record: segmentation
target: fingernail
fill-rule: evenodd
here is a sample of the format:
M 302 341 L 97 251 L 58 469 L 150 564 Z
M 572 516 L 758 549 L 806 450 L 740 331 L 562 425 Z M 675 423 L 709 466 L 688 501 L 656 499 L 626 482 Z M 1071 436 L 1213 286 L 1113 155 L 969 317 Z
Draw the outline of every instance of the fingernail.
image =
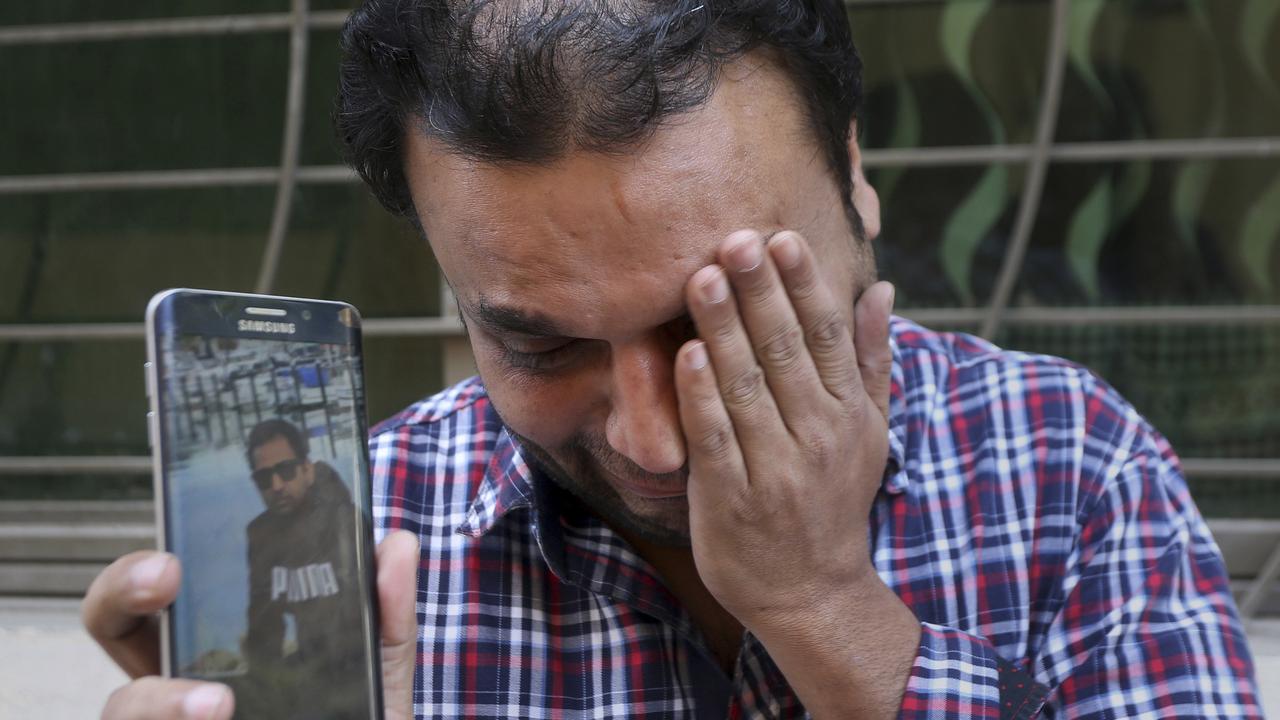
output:
M 795 267 L 800 261 L 801 254 L 799 245 L 795 237 L 789 234 L 782 234 L 774 237 L 771 243 L 775 258 L 779 266 L 789 269 Z
M 890 291 L 888 299 L 888 313 L 892 314 L 895 306 L 896 298 L 896 286 L 891 284 L 890 285 Z
M 189 692 L 183 699 L 182 706 L 184 717 L 193 720 L 207 720 L 214 717 L 216 712 L 227 700 L 227 691 L 225 687 L 220 685 L 203 685 Z
M 727 299 L 729 292 L 729 288 L 724 273 L 717 269 L 713 269 L 709 276 L 703 280 L 702 285 L 703 296 L 706 301 L 713 304 L 720 303 Z
M 699 370 L 706 367 L 708 360 L 704 343 L 698 342 L 691 346 L 687 354 L 687 360 L 689 367 L 695 370 Z
M 134 565 L 129 572 L 130 581 L 135 589 L 150 590 L 156 583 L 170 562 L 170 557 L 166 554 L 157 554 Z
M 729 251 L 730 262 L 737 271 L 751 271 L 760 265 L 762 258 L 762 252 L 761 243 L 758 237 L 752 236 L 742 240 Z

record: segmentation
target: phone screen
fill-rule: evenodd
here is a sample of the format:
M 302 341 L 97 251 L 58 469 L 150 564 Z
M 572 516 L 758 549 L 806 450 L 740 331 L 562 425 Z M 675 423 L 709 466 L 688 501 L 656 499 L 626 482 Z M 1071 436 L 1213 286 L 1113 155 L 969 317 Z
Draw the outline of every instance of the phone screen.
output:
M 236 692 L 237 718 L 367 718 L 376 716 L 372 607 L 366 543 L 361 540 L 369 525 L 367 457 L 358 341 L 336 342 L 184 332 L 179 318 L 171 332 L 161 332 L 156 339 L 166 543 L 183 565 L 182 585 L 169 617 L 169 658 L 173 675 L 226 682 Z

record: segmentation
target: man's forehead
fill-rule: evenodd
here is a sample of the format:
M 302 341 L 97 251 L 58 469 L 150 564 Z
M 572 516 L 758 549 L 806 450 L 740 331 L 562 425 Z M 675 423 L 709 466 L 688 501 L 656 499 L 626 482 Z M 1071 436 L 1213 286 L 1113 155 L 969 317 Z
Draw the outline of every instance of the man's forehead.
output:
M 258 445 L 253 450 L 252 455 L 256 459 L 261 456 L 274 455 L 280 455 L 284 454 L 290 457 L 297 457 L 292 445 L 286 437 L 282 435 L 276 435 Z
M 752 65 L 742 77 L 725 77 L 709 103 L 659 130 L 646 145 L 624 156 L 578 151 L 543 166 L 497 165 L 462 157 L 420 133 L 409 133 L 405 167 L 422 225 L 464 311 L 471 320 L 518 320 L 520 325 L 577 337 L 602 336 L 615 323 L 636 327 L 641 318 L 665 322 L 684 314 L 684 285 L 699 268 L 715 260 L 716 247 L 731 232 L 749 227 L 767 233 L 786 227 L 800 231 L 842 208 L 830 173 L 812 145 L 792 88 L 776 73 Z
M 688 233 L 697 226 L 734 225 L 720 229 L 730 232 L 759 213 L 777 215 L 778 190 L 797 187 L 812 178 L 815 165 L 823 178 L 828 172 L 813 143 L 792 86 L 777 72 L 745 59 L 731 65 L 707 104 L 663 123 L 647 141 L 613 154 L 579 149 L 545 163 L 530 164 L 489 162 L 451 149 L 423 128 L 406 134 L 405 169 L 417 210 L 431 240 L 464 247 L 492 235 L 505 243 L 549 225 L 565 243 L 593 233 L 612 236 L 634 229 L 651 242 L 656 231 Z M 558 239 L 539 236 L 539 242 Z
M 684 313 L 684 286 L 698 269 L 714 261 L 718 243 L 731 228 L 691 221 L 674 213 L 669 222 L 662 222 L 654 204 L 637 200 L 645 209 L 633 209 L 630 223 L 616 205 L 602 201 L 598 208 L 565 213 L 564 207 L 527 206 L 527 215 L 520 221 L 504 224 L 513 233 L 508 239 L 473 228 L 467 237 L 433 244 L 467 318 L 491 330 L 542 336 L 602 337 L 648 321 L 665 322 Z M 647 222 L 636 219 L 640 214 L 652 214 Z

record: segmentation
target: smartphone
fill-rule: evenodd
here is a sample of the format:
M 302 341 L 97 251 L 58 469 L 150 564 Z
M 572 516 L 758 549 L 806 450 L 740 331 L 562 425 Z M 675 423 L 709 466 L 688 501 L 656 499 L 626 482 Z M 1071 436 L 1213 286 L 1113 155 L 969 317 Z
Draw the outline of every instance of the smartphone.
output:
M 165 676 L 226 682 L 236 694 L 236 719 L 379 720 L 383 718 L 370 489 L 359 314 L 351 305 L 336 302 L 175 288 L 155 295 L 146 310 L 148 418 L 154 468 L 158 547 L 179 557 L 183 574 L 179 594 L 161 618 L 161 659 Z

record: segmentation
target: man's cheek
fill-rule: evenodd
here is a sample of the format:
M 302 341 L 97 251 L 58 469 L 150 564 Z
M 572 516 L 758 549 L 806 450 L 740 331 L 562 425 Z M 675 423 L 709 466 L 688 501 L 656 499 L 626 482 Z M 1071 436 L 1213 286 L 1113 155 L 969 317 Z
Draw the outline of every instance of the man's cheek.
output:
M 514 432 L 549 450 L 560 448 L 577 436 L 603 427 L 603 421 L 595 410 L 600 401 L 592 398 L 589 387 L 570 378 L 550 378 L 532 379 L 523 375 L 515 380 L 508 379 L 503 371 L 486 375 L 481 371 L 487 393 L 502 421 Z

